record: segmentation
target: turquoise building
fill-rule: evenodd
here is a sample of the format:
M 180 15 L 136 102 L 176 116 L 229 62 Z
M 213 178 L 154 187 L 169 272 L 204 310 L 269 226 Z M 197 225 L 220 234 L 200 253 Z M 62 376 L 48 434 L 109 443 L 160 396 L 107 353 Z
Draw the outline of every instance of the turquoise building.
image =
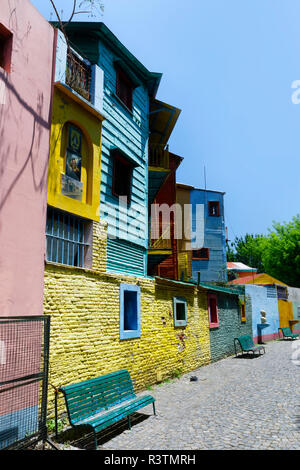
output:
M 162 74 L 150 72 L 132 55 L 103 23 L 71 22 L 67 29 L 67 33 L 73 48 L 77 47 L 84 56 L 93 64 L 97 64 L 104 76 L 103 111 L 106 119 L 103 123 L 102 136 L 100 217 L 107 222 L 108 241 L 107 246 L 107 271 L 143 276 L 147 274 L 148 236 L 148 195 L 151 188 L 151 178 L 149 178 L 149 114 L 150 104 L 155 98 Z M 162 177 L 156 189 L 157 191 L 167 175 L 162 168 Z

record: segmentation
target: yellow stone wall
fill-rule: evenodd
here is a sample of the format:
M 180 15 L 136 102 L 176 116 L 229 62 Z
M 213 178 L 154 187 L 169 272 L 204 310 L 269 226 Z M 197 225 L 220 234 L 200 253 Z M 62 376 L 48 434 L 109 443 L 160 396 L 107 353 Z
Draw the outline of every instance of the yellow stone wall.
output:
M 53 110 L 50 144 L 48 182 L 48 204 L 54 207 L 85 218 L 98 221 L 100 214 L 99 208 L 100 202 L 101 157 L 101 146 L 102 126 L 103 116 L 81 100 L 63 85 L 57 84 L 54 89 Z M 82 158 L 81 181 L 83 185 L 83 196 L 81 201 L 66 196 L 61 193 L 61 175 L 65 173 L 66 161 L 67 137 L 67 123 L 73 124 L 81 130 L 83 135 L 82 150 Z
M 45 270 L 44 313 L 51 316 L 50 354 L 50 373 L 49 382 L 57 387 L 88 379 L 124 368 L 129 369 L 137 391 L 144 390 L 147 386 L 173 376 L 178 371 L 185 373 L 210 362 L 209 330 L 206 294 L 198 292 L 196 288 L 150 278 L 137 278 L 105 273 L 106 225 L 102 222 L 94 224 L 93 257 L 93 268 L 89 270 L 64 266 L 56 264 L 47 264 Z M 141 338 L 120 341 L 120 320 L 119 287 L 123 282 L 141 285 Z M 173 296 L 184 296 L 188 304 L 188 327 L 174 328 L 173 305 Z M 49 413 L 53 414 L 53 389 L 49 386 Z M 59 400 L 60 408 L 63 402 Z

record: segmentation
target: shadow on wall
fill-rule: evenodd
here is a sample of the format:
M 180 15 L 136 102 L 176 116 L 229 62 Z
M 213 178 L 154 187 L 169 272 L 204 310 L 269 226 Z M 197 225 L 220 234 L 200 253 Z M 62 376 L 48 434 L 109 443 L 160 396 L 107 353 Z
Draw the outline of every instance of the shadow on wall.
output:
M 50 132 L 51 122 L 51 104 L 49 103 L 48 115 L 46 120 L 43 118 L 45 105 L 44 100 L 44 95 L 42 92 L 38 93 L 36 105 L 34 109 L 34 103 L 27 103 L 23 98 L 12 82 L 11 78 L 14 73 L 14 65 L 12 64 L 11 73 L 7 73 L 0 69 L 0 82 L 3 81 L 5 97 L 4 105 L 1 105 L 0 124 L 0 141 L 2 144 L 0 150 L 0 188 L 2 188 L 0 195 L 0 213 L 6 203 L 9 196 L 25 171 L 30 165 L 34 190 L 41 193 L 45 190 L 47 183 L 47 178 L 48 158 L 45 159 L 44 167 L 40 168 L 40 155 L 42 135 L 44 130 Z M 28 20 L 23 33 L 20 30 L 16 7 L 10 4 L 10 12 L 8 24 L 9 31 L 13 31 L 13 49 L 18 56 L 22 58 L 25 64 L 28 63 L 28 52 L 26 52 L 26 42 L 30 37 L 32 26 Z M 12 140 L 5 145 L 5 137 L 8 133 L 5 127 L 8 120 L 15 124 L 15 141 Z M 32 128 L 31 138 L 26 136 L 26 142 L 20 141 L 22 137 L 20 130 L 25 122 L 30 122 L 32 119 Z M 17 170 L 7 185 L 2 184 L 9 175 L 7 168 L 9 168 L 9 162 L 14 163 Z M 23 149 L 28 141 L 28 150 Z M 49 80 L 49 89 L 51 86 L 52 81 Z M 51 69 L 53 64 L 48 64 Z
M 44 98 L 43 93 L 39 94 L 37 99 L 36 110 L 23 100 L 16 89 L 10 82 L 8 77 L 4 72 L 0 70 L 0 79 L 4 82 L 6 89 L 9 93 L 5 93 L 9 100 L 5 105 L 6 113 L 1 113 L 0 122 L 0 141 L 3 142 L 5 137 L 5 124 L 8 114 L 14 119 L 17 131 L 25 119 L 32 119 L 32 133 L 30 141 L 30 146 L 24 159 L 21 148 L 24 143 L 22 142 L 18 145 L 17 135 L 14 151 L 10 142 L 9 144 L 0 147 L 0 181 L 5 179 L 5 174 L 8 166 L 8 162 L 14 158 L 14 162 L 22 161 L 21 165 L 13 179 L 5 190 L 0 193 L 0 213 L 3 208 L 10 194 L 26 169 L 30 164 L 34 190 L 41 193 L 45 189 L 47 182 L 47 177 L 48 159 L 46 159 L 41 176 L 36 176 L 36 164 L 39 160 L 39 152 L 41 145 L 42 134 L 44 129 L 50 132 L 50 125 L 51 121 L 49 109 L 48 122 L 42 118 L 44 105 Z M 12 96 L 16 99 L 19 104 L 27 113 L 26 118 L 23 113 L 15 114 Z

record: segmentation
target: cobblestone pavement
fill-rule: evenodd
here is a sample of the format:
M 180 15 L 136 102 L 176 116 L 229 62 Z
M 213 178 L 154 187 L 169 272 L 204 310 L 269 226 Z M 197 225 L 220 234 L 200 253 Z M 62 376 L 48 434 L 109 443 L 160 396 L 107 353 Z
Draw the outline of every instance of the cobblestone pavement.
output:
M 201 368 L 163 385 L 153 387 L 151 391 L 146 391 L 156 398 L 157 417 L 152 414 L 152 404 L 139 411 L 150 416 L 140 423 L 133 425 L 131 431 L 127 430 L 110 440 L 100 447 L 105 450 L 125 450 L 129 449 L 146 450 L 250 449 L 270 449 L 277 450 L 300 449 L 300 365 L 296 365 L 291 358 L 296 346 L 300 351 L 300 341 L 276 341 L 265 344 L 266 354 L 252 359 L 230 357 Z M 198 382 L 190 382 L 190 376 L 198 376 Z

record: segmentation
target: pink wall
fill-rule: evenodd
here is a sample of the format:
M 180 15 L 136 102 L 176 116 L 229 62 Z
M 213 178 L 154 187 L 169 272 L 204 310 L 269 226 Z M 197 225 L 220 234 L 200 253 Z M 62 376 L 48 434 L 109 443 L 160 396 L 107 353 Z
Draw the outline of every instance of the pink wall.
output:
M 0 68 L 0 316 L 29 315 L 41 315 L 43 311 L 43 284 L 45 241 L 45 228 L 47 193 L 47 178 L 50 131 L 54 30 L 28 0 L 0 0 L 0 23 L 13 34 L 10 74 Z

